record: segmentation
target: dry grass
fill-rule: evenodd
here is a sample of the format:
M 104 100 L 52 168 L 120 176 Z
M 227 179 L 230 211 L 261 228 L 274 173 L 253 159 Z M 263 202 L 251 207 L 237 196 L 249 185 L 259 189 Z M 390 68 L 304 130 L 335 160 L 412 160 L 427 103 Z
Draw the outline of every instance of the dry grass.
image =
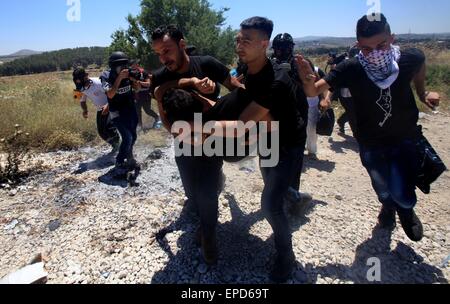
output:
M 52 150 L 76 148 L 82 144 L 96 139 L 95 118 L 93 114 L 86 122 L 82 117 L 79 102 L 73 99 L 73 87 L 70 73 L 66 72 L 59 73 L 48 73 L 36 75 L 0 78 L 0 102 L 1 106 L 0 117 L 0 138 L 6 137 L 13 133 L 15 124 L 19 124 L 25 132 L 29 133 L 29 145 L 33 148 L 44 150 Z M 91 108 L 92 113 L 95 113 L 95 109 Z

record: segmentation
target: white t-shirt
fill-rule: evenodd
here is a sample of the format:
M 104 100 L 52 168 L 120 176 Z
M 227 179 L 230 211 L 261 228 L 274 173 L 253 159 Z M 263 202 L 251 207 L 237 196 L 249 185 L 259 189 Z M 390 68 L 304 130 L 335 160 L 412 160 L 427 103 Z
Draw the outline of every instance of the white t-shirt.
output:
M 93 82 L 92 83 L 89 88 L 83 91 L 83 95 L 80 101 L 81 102 L 86 102 L 89 98 L 93 103 L 99 112 L 102 110 L 104 106 L 108 104 L 108 101 L 107 96 L 104 89 L 103 88 L 102 83 L 99 78 L 91 78 L 89 79 Z
M 307 97 L 308 103 L 310 108 L 318 107 L 318 106 L 320 102 L 320 98 L 317 96 L 315 97 Z

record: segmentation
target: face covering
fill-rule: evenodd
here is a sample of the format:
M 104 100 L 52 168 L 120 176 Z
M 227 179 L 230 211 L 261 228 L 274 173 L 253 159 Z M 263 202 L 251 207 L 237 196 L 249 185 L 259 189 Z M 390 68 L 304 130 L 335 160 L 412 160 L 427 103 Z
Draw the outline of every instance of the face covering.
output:
M 395 82 L 398 77 L 399 73 L 399 67 L 398 63 L 400 59 L 401 55 L 400 48 L 397 46 L 391 46 L 391 48 L 387 50 L 375 50 L 366 56 L 362 52 L 357 56 L 366 73 L 371 80 L 380 88 L 384 90 L 388 88 Z

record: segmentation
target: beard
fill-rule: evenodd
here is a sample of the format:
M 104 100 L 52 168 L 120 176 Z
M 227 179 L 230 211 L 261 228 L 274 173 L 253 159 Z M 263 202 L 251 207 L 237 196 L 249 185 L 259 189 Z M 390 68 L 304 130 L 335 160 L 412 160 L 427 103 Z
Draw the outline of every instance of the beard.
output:
M 165 63 L 165 66 L 172 72 L 179 72 L 182 68 L 185 62 L 185 59 L 183 49 L 178 46 L 178 53 L 177 57 L 175 61 L 170 61 Z

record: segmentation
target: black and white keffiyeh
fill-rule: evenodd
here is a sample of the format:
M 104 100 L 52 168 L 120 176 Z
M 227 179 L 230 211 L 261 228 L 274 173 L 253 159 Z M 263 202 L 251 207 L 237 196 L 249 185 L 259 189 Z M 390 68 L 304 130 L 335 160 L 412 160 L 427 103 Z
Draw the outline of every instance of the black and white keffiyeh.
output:
M 372 51 L 369 55 L 365 56 L 361 51 L 357 57 L 359 61 L 363 67 L 368 76 L 380 89 L 384 90 L 388 88 L 395 82 L 398 77 L 399 73 L 399 67 L 398 63 L 401 56 L 400 47 L 392 45 L 390 49 L 386 50 L 376 50 Z

